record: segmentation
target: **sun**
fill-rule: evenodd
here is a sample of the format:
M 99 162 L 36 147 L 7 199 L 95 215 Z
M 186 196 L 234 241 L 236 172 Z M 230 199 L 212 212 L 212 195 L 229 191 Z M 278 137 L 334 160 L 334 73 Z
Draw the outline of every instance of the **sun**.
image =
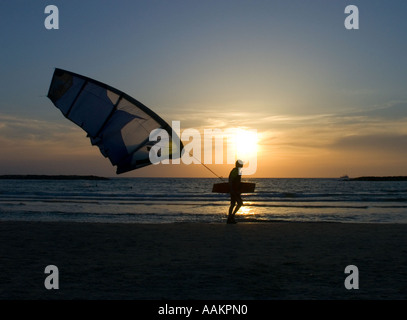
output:
M 238 159 L 245 161 L 251 159 L 257 155 L 258 149 L 258 138 L 257 131 L 253 130 L 237 129 L 235 135 L 235 143 L 236 155 Z

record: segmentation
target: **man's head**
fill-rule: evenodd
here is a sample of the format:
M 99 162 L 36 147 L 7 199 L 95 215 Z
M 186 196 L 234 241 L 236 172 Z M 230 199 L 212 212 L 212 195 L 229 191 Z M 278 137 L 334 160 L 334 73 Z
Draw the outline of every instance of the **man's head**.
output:
M 235 164 L 236 167 L 238 168 L 242 168 L 244 163 L 243 162 L 242 160 L 237 160 Z

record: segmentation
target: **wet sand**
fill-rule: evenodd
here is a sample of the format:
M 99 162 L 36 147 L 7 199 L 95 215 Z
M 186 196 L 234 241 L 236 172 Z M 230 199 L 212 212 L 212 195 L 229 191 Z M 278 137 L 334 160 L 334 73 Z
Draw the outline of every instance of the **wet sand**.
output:
M 121 224 L 42 222 L 2 222 L 0 224 L 0 299 L 131 299 L 222 300 L 261 299 L 307 300 L 314 299 L 407 299 L 407 224 L 289 223 L 241 223 L 236 225 L 216 224 Z M 46 265 L 57 265 L 59 273 L 59 289 L 47 290 L 43 284 L 48 275 L 44 273 Z M 349 275 L 344 272 L 347 265 L 356 265 L 359 271 L 359 289 L 347 290 L 343 282 Z

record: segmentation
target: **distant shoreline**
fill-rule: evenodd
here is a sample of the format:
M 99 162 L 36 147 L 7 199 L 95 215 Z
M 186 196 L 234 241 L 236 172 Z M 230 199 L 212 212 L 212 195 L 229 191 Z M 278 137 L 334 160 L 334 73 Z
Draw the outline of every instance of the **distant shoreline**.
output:
M 364 176 L 366 177 L 350 178 L 349 177 L 348 181 L 407 181 L 407 176 L 386 176 L 382 177 L 370 176 Z
M 0 178 L 6 180 L 6 179 L 11 180 L 109 180 L 109 178 L 90 175 L 1 175 Z
M 33 175 L 29 174 L 25 175 L 19 175 L 13 174 L 15 175 L 0 175 L 0 180 L 110 180 L 110 178 L 98 176 L 90 175 Z M 344 181 L 407 181 L 407 176 L 361 176 L 363 177 L 349 178 L 340 178 Z M 287 178 L 290 179 L 297 179 L 295 178 Z M 263 177 L 258 179 L 264 179 Z M 313 177 L 309 179 L 314 179 Z

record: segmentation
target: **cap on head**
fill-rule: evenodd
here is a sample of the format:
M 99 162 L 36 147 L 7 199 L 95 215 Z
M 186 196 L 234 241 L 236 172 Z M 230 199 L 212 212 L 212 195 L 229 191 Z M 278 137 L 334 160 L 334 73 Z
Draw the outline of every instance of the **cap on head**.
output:
M 237 160 L 235 166 L 237 167 L 241 167 L 239 168 L 243 167 L 243 163 L 244 164 L 242 160 Z

